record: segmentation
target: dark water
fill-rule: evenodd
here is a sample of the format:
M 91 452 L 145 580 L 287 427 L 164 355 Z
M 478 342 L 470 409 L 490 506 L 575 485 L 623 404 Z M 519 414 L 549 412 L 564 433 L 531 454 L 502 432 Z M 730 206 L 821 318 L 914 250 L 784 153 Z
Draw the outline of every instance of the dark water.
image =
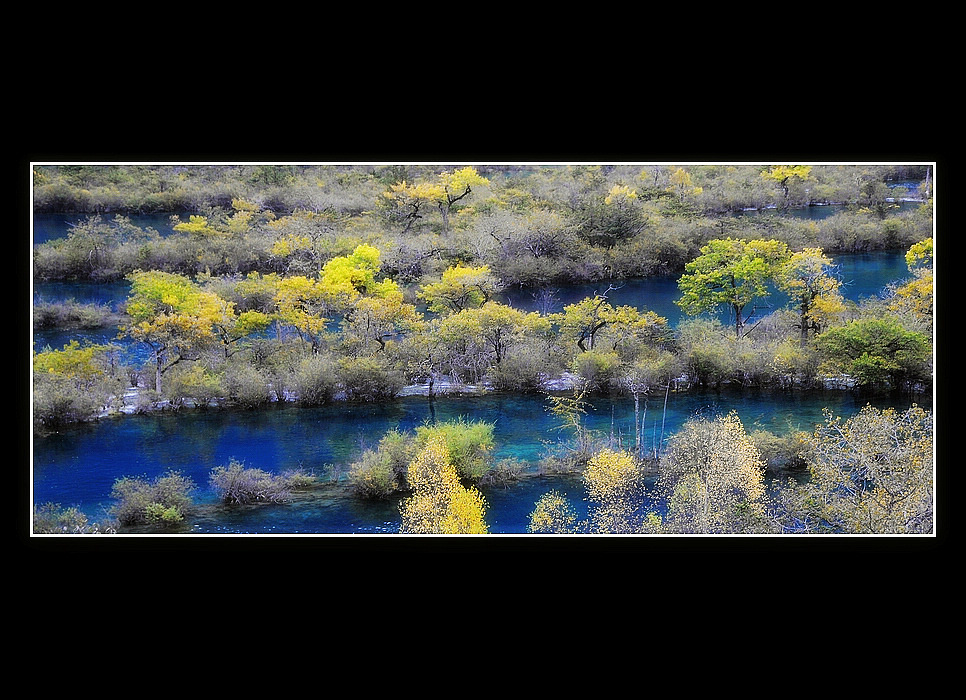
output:
M 409 397 L 378 405 L 336 405 L 314 408 L 287 407 L 255 412 L 229 411 L 191 412 L 179 415 L 130 416 L 71 428 L 58 434 L 35 439 L 33 447 L 33 502 L 78 506 L 93 520 L 101 519 L 111 503 L 110 493 L 114 480 L 127 475 L 152 479 L 170 470 L 180 470 L 200 487 L 194 498 L 200 507 L 184 530 L 195 533 L 312 533 L 335 534 L 396 532 L 399 524 L 397 503 L 364 503 L 352 498 L 343 485 L 332 485 L 322 495 L 288 504 L 229 509 L 216 504 L 207 484 L 210 471 L 235 459 L 250 467 L 278 473 L 300 467 L 332 479 L 345 474 L 352 461 L 390 429 L 412 430 L 425 422 L 455 419 L 484 420 L 494 423 L 495 459 L 516 458 L 527 463 L 529 473 L 537 473 L 537 461 L 568 435 L 559 430 L 543 396 L 489 395 L 480 397 L 442 398 Z M 648 401 L 644 443 L 647 448 L 668 438 L 690 417 L 737 411 L 749 433 L 762 428 L 779 434 L 791 429 L 810 430 L 822 420 L 822 408 L 828 406 L 839 415 L 852 415 L 866 402 L 843 392 L 807 396 L 787 393 L 746 392 L 731 394 L 670 394 L 665 417 L 662 396 Z M 583 489 L 573 477 L 532 477 L 511 486 L 483 489 L 488 505 L 487 522 L 493 533 L 525 533 L 535 502 L 550 489 L 562 490 L 583 513 Z M 629 448 L 633 443 L 633 402 L 629 399 L 593 399 L 586 426 L 601 435 L 615 435 Z
M 904 258 L 904 251 L 885 251 L 859 254 L 845 254 L 831 257 L 838 267 L 845 298 L 855 301 L 880 294 L 888 283 L 907 278 L 909 274 Z M 685 315 L 674 302 L 680 297 L 676 278 L 658 277 L 653 278 L 625 280 L 615 283 L 620 288 L 607 294 L 612 305 L 628 305 L 652 311 L 667 319 L 672 326 L 676 326 Z M 53 282 L 33 284 L 33 303 L 60 301 L 70 299 L 84 303 L 105 305 L 115 310 L 126 300 L 130 288 L 128 283 L 120 282 L 103 284 L 75 282 Z M 555 287 L 549 300 L 537 297 L 531 289 L 508 289 L 501 295 L 504 301 L 527 312 L 536 310 L 558 312 L 565 306 L 607 289 L 606 283 L 568 285 Z M 50 343 L 51 347 L 62 347 L 61 338 L 55 333 L 46 333 L 37 335 L 36 343 Z M 787 297 L 776 293 L 758 302 L 763 306 L 780 307 L 786 303 Z M 113 337 L 114 333 L 109 329 L 94 334 L 100 338 Z
M 48 241 L 66 237 L 73 226 L 79 223 L 87 221 L 90 215 L 63 213 L 34 213 L 33 218 L 33 245 L 44 243 Z M 173 232 L 173 225 L 171 221 L 171 214 L 163 213 L 159 214 L 141 214 L 128 217 L 132 224 L 144 230 L 152 228 L 162 235 L 167 235 Z M 115 219 L 114 215 L 103 213 L 100 217 L 102 223 L 110 223 Z M 183 222 L 188 220 L 188 215 L 180 215 Z

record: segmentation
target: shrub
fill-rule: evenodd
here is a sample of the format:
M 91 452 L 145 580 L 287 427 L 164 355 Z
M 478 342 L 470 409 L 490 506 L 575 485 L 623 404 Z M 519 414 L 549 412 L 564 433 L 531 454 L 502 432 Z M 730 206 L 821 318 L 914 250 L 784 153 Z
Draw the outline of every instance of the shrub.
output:
M 873 319 L 851 322 L 844 326 L 828 330 L 818 338 L 818 345 L 823 357 L 831 367 L 844 371 L 857 379 L 861 385 L 872 386 L 886 384 L 893 389 L 901 389 L 905 382 L 930 378 L 931 350 L 929 337 L 922 333 L 907 331 L 892 319 Z
M 705 386 L 718 386 L 733 376 L 735 369 L 734 339 L 718 320 L 696 319 L 683 322 L 678 327 L 678 339 L 679 353 L 686 365 L 686 370 L 692 382 Z
M 186 400 L 190 400 L 195 405 L 201 407 L 208 407 L 224 396 L 225 392 L 220 376 L 209 373 L 201 364 L 193 364 L 189 366 L 177 366 L 170 371 L 162 393 L 173 405 L 180 405 Z
M 111 494 L 116 502 L 111 511 L 121 525 L 136 525 L 151 524 L 170 525 L 181 521 L 193 503 L 189 494 L 196 488 L 194 482 L 177 471 L 171 471 L 150 482 L 142 478 L 124 477 L 115 481 Z
M 391 428 L 380 440 L 376 449 L 366 450 L 360 458 L 351 465 L 349 476 L 350 485 L 357 495 L 364 498 L 387 498 L 397 492 L 405 489 L 405 478 L 408 465 L 416 455 L 415 436 Z
M 616 385 L 621 365 L 619 355 L 615 352 L 603 352 L 594 350 L 578 353 L 573 362 L 572 370 L 586 381 L 587 390 L 594 392 L 608 391 Z
M 210 474 L 209 481 L 211 488 L 217 493 L 220 500 L 228 505 L 244 505 L 262 502 L 278 503 L 288 500 L 291 495 L 292 482 L 284 476 L 277 476 L 258 468 L 245 468 L 243 464 L 233 459 L 227 466 L 216 467 Z
M 271 392 L 267 378 L 257 369 L 249 364 L 243 363 L 236 363 L 229 366 L 224 376 L 224 388 L 231 402 L 243 408 L 254 408 L 265 405 L 271 401 Z
M 63 508 L 58 504 L 46 503 L 34 507 L 33 518 L 33 533 L 38 534 L 116 534 L 116 526 L 111 523 L 106 523 L 102 526 L 97 523 L 89 523 L 87 516 L 75 507 Z
M 543 377 L 548 373 L 548 362 L 545 355 L 530 347 L 512 348 L 498 365 L 493 366 L 489 371 L 487 377 L 495 389 L 506 391 L 533 392 L 540 390 Z
M 121 393 L 122 381 L 112 366 L 112 350 L 110 346 L 97 345 L 82 347 L 75 340 L 60 350 L 45 349 L 33 356 L 33 415 L 35 429 L 43 427 L 50 428 L 91 418 L 104 408 Z
M 306 405 L 320 405 L 331 401 L 337 390 L 336 365 L 334 361 L 327 356 L 314 354 L 301 360 L 292 372 L 291 377 L 291 386 L 295 393 L 299 402 Z
M 369 357 L 360 357 L 356 358 L 344 358 L 339 361 L 337 367 L 337 378 L 348 400 L 374 401 L 395 398 L 405 385 L 405 379 L 400 372 L 387 367 L 377 360 Z
M 118 324 L 120 316 L 111 310 L 107 304 L 86 304 L 69 299 L 58 302 L 41 302 L 33 305 L 33 324 L 35 329 L 60 329 L 65 330 L 102 328 Z
M 423 425 L 416 429 L 416 450 L 420 450 L 434 437 L 439 436 L 443 438 L 448 451 L 450 460 L 460 479 L 478 480 L 489 470 L 492 462 L 493 436 L 494 424 L 483 421 L 470 422 L 461 417 L 455 421 L 442 422 L 435 425 Z

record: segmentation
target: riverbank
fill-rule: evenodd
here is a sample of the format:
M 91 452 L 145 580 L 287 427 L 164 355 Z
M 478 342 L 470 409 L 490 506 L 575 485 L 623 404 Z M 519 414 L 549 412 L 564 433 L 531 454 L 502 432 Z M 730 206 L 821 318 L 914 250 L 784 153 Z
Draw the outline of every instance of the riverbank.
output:
M 114 397 L 93 419 L 100 419 L 156 411 L 228 407 L 223 401 L 216 399 L 200 402 L 187 398 L 175 403 L 165 399 L 155 400 L 144 387 L 128 387 L 121 396 Z M 435 380 L 432 386 L 432 396 L 478 396 L 497 391 L 490 383 L 468 384 L 448 377 Z M 543 378 L 539 389 L 544 392 L 570 392 L 577 386 L 578 376 L 566 371 L 559 376 Z M 430 397 L 430 386 L 428 382 L 406 385 L 393 398 L 419 396 Z M 288 403 L 297 404 L 299 399 L 293 392 L 285 391 L 280 401 Z M 333 398 L 334 402 L 347 400 L 344 392 L 339 392 Z M 279 400 L 275 393 L 268 403 L 277 404 Z

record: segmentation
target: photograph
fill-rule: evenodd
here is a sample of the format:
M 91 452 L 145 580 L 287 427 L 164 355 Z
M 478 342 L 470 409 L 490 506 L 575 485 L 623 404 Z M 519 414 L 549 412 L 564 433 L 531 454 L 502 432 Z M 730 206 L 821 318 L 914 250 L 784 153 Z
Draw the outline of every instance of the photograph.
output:
M 96 537 L 135 542 L 242 542 L 284 537 L 299 542 L 448 543 L 506 542 L 536 547 L 609 541 L 668 547 L 750 541 L 778 547 L 803 542 L 934 540 L 937 536 L 935 217 L 936 160 L 842 158 L 797 162 L 684 158 L 677 160 L 237 160 L 31 160 L 28 173 L 30 337 L 28 539 L 69 543 Z

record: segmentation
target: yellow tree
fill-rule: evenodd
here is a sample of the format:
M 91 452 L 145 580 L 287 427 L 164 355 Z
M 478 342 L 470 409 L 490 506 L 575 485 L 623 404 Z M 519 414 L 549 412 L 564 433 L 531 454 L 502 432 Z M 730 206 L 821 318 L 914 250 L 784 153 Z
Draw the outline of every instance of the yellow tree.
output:
M 445 172 L 439 175 L 439 184 L 442 191 L 442 195 L 437 202 L 443 218 L 443 231 L 449 231 L 449 213 L 453 205 L 458 201 L 468 196 L 472 191 L 472 187 L 489 184 L 488 180 L 471 167 L 465 167 L 451 173 Z
M 747 435 L 737 414 L 733 412 L 726 416 L 692 419 L 669 441 L 667 449 L 661 460 L 657 491 L 667 499 L 667 517 L 665 525 L 671 532 L 702 533 L 726 533 L 758 531 L 765 528 L 763 520 L 765 511 L 764 462 L 760 453 Z
M 588 463 L 583 475 L 583 481 L 591 504 L 589 525 L 592 531 L 603 534 L 617 534 L 638 533 L 657 530 L 659 521 L 656 516 L 647 514 L 645 510 L 645 472 L 641 463 L 625 451 L 605 449 L 595 454 Z
M 160 394 L 162 374 L 181 361 L 198 359 L 200 353 L 218 340 L 216 325 L 228 326 L 233 306 L 211 292 L 204 291 L 196 284 L 183 276 L 159 271 L 133 272 L 128 278 L 132 284 L 126 310 L 131 322 L 122 327 L 122 334 L 144 343 L 151 348 L 155 364 L 155 388 Z
M 542 496 L 536 503 L 534 509 L 531 513 L 528 528 L 528 532 L 536 534 L 576 534 L 580 525 L 577 514 L 572 504 L 563 494 L 557 491 L 550 491 Z
M 294 328 L 301 338 L 310 343 L 314 353 L 319 351 L 329 321 L 330 305 L 330 298 L 325 294 L 318 281 L 299 275 L 283 278 L 278 281 L 274 301 L 276 309 L 275 318 L 280 323 Z
M 789 259 L 780 266 L 775 279 L 778 289 L 788 294 L 798 309 L 800 334 L 802 347 L 806 344 L 809 330 L 816 334 L 820 331 L 823 323 L 831 316 L 844 310 L 844 303 L 839 291 L 840 283 L 831 260 L 819 248 L 807 248 L 802 251 L 792 254 Z
M 375 352 L 386 351 L 386 341 L 401 332 L 417 330 L 421 319 L 415 306 L 404 301 L 403 293 L 392 280 L 385 280 L 372 286 L 372 294 L 358 298 L 348 311 L 342 323 L 342 330 L 349 339 L 360 342 L 364 351 L 368 352 L 371 345 L 376 344 Z
M 933 251 L 933 238 L 928 238 L 910 247 L 905 257 L 908 268 L 913 276 L 911 280 L 897 287 L 889 305 L 890 310 L 899 313 L 909 313 L 917 320 L 924 323 L 927 328 L 931 330 L 933 319 L 934 295 Z
M 933 532 L 934 493 L 933 422 L 932 413 L 914 405 L 904 413 L 892 408 L 881 410 L 868 406 L 846 421 L 826 410 L 826 422 L 816 428 L 803 453 L 812 476 L 805 484 L 793 484 L 783 492 L 781 520 L 786 529 L 795 532 L 828 532 L 858 534 L 920 534 Z
M 487 179 L 479 175 L 473 167 L 466 167 L 455 171 L 441 173 L 436 181 L 411 184 L 404 181 L 392 185 L 389 190 L 383 193 L 380 203 L 389 209 L 391 218 L 403 218 L 406 222 L 404 233 L 408 233 L 415 223 L 424 216 L 422 212 L 428 206 L 436 206 L 442 215 L 444 233 L 449 230 L 449 213 L 454 204 L 468 196 L 475 186 L 489 184 Z
M 775 182 L 781 188 L 783 195 L 783 205 L 788 201 L 790 184 L 795 181 L 804 181 L 808 179 L 812 170 L 812 166 L 800 165 L 777 165 L 769 168 L 768 170 L 762 171 L 761 176 L 764 180 Z
M 423 285 L 417 296 L 425 301 L 429 310 L 435 313 L 442 314 L 458 312 L 464 309 L 480 307 L 492 297 L 499 289 L 499 284 L 487 265 L 477 267 L 457 265 L 444 270 L 440 281 Z
M 441 435 L 432 435 L 408 468 L 407 478 L 412 494 L 401 501 L 399 506 L 401 518 L 400 532 L 406 534 L 488 534 L 488 529 L 484 518 L 486 509 L 485 499 L 478 490 L 461 486 L 456 470 L 452 465 L 445 437 Z

